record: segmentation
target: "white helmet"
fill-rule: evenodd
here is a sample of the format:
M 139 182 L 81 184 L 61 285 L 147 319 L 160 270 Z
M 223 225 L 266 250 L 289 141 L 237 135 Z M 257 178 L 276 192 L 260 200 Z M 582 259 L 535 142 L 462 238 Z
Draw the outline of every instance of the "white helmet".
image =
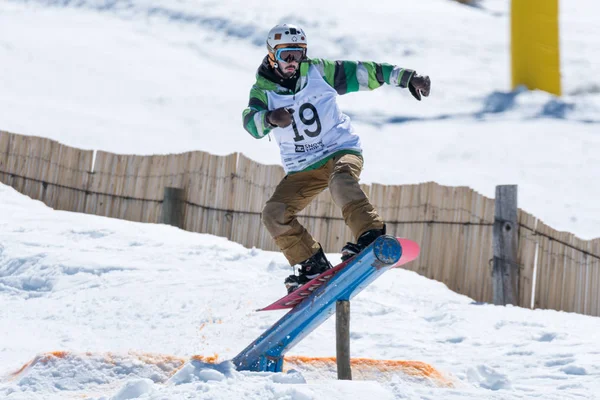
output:
M 306 36 L 303 29 L 291 24 L 281 24 L 275 26 L 269 31 L 266 43 L 267 44 L 269 64 L 275 69 L 277 66 L 277 60 L 276 53 L 278 49 L 287 47 L 304 49 L 304 56 L 306 55 L 307 43 Z

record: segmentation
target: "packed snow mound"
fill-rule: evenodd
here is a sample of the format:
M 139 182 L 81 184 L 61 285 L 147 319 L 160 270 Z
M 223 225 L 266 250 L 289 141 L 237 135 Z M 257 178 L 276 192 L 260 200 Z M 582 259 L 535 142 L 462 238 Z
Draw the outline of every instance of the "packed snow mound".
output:
M 7 386 L 0 389 L 0 393 L 7 395 L 18 392 L 27 393 L 45 393 L 51 396 L 67 395 L 74 397 L 80 395 L 88 396 L 114 390 L 122 386 L 129 395 L 135 390 L 140 391 L 143 387 L 145 392 L 152 389 L 153 384 L 167 381 L 169 377 L 183 365 L 183 360 L 171 356 L 137 353 L 120 354 L 106 353 L 102 354 L 84 353 L 80 354 L 71 352 L 57 351 L 38 355 L 19 370 L 9 375 L 5 381 Z M 114 399 L 136 398 L 118 395 Z
M 264 399 L 286 398 L 298 400 L 323 398 L 324 393 L 335 390 L 352 394 L 352 389 L 364 394 L 371 390 L 387 399 L 391 395 L 374 381 L 385 382 L 387 386 L 393 387 L 404 382 L 418 383 L 433 387 L 453 387 L 453 382 L 425 363 L 404 361 L 352 359 L 353 381 L 344 385 L 335 382 L 335 358 L 286 357 L 286 371 L 279 373 L 237 371 L 231 361 L 219 361 L 217 356 L 194 356 L 189 360 L 169 355 L 131 352 L 123 354 L 107 353 L 102 354 L 56 351 L 39 354 L 32 360 L 0 381 L 0 394 L 12 398 L 25 398 L 44 392 L 44 398 L 85 398 L 101 400 L 123 400 L 139 398 L 162 399 L 193 392 L 201 399 L 259 398 Z

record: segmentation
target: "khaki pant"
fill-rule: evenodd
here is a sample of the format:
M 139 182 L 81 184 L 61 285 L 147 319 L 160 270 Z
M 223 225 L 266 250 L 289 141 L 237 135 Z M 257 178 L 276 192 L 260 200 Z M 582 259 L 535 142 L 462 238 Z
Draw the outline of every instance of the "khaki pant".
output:
M 330 159 L 327 163 L 318 169 L 290 174 L 285 177 L 276 188 L 274 193 L 263 208 L 262 219 L 263 223 L 290 263 L 294 265 L 309 258 L 319 250 L 320 245 L 297 220 L 297 213 L 304 209 L 316 196 L 328 187 L 333 200 L 337 206 L 341 208 L 346 225 L 350 228 L 355 238 L 369 230 L 383 228 L 383 221 L 369 201 L 359 184 L 359 177 L 363 167 L 363 160 L 361 156 L 350 154 L 344 154 Z

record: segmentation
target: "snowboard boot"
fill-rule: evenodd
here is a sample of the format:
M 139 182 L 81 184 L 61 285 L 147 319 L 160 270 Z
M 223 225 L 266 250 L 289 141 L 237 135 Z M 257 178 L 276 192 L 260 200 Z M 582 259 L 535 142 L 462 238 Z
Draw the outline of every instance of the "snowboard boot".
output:
M 357 243 L 352 243 L 348 242 L 342 249 L 342 255 L 341 260 L 346 261 L 366 248 L 380 236 L 384 235 L 386 232 L 386 226 L 384 225 L 382 229 L 375 229 L 369 230 L 365 232 L 357 239 Z
M 321 247 L 317 253 L 306 260 L 299 263 L 300 267 L 300 275 L 290 275 L 285 279 L 284 283 L 289 294 L 298 288 L 332 267 L 332 266 L 327 259 Z

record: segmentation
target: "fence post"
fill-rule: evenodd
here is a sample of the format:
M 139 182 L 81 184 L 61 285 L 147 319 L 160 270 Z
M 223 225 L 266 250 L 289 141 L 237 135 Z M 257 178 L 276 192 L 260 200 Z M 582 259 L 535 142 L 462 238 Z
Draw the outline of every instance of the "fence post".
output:
M 519 293 L 518 286 L 519 273 L 518 256 L 518 236 L 517 203 L 517 185 L 501 185 L 496 187 L 495 206 L 495 219 L 493 227 L 493 269 L 492 273 L 493 289 L 493 301 L 495 305 L 508 305 L 506 304 L 518 305 L 518 297 Z
M 165 187 L 164 190 L 162 208 L 162 216 L 161 221 L 162 223 L 178 227 L 183 229 L 184 215 L 184 189 L 172 187 Z
M 350 330 L 349 326 L 350 318 L 350 304 L 349 300 L 340 300 L 336 302 L 336 355 L 338 378 L 340 380 L 352 380 L 350 358 Z

